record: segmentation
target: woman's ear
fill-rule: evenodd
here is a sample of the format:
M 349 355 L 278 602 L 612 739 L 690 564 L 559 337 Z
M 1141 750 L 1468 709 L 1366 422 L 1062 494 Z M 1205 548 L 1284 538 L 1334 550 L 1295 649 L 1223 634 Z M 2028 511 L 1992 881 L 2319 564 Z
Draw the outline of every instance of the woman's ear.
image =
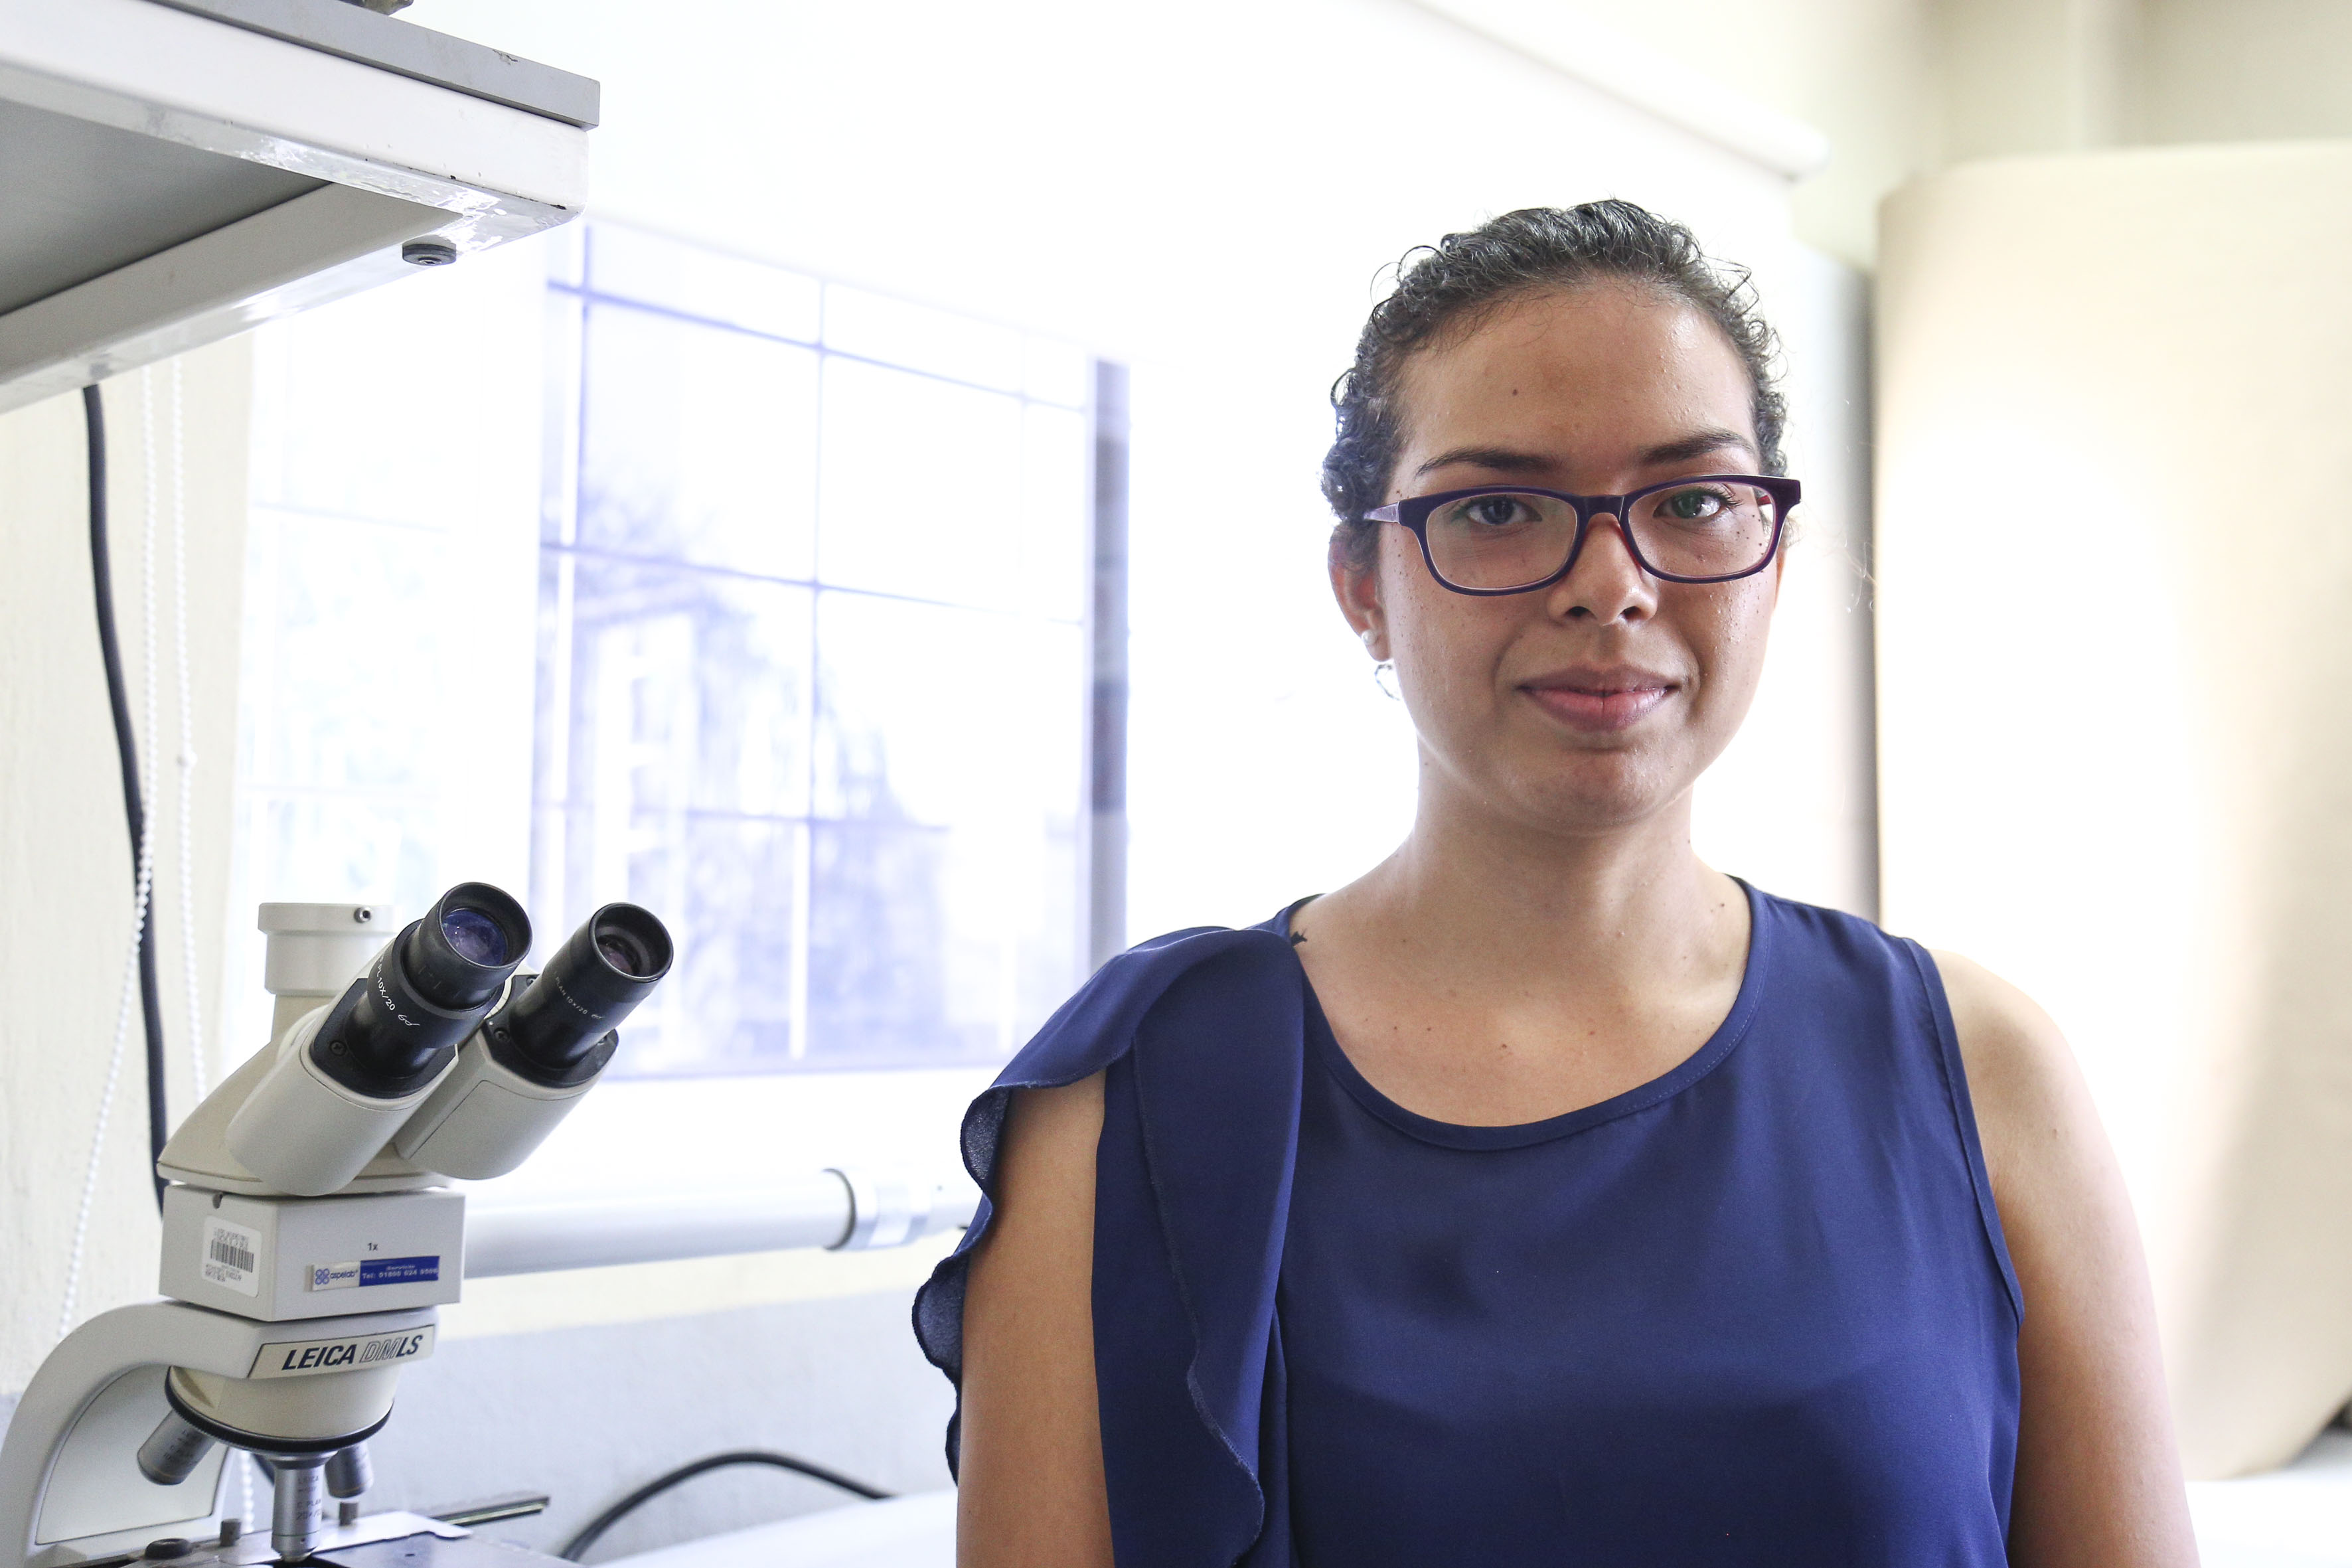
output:
M 1334 531 L 1328 552 L 1327 565 L 1334 595 L 1345 619 L 1376 661 L 1386 661 L 1390 657 L 1384 610 L 1380 599 L 1377 562 L 1361 566 L 1353 565 L 1345 527 Z

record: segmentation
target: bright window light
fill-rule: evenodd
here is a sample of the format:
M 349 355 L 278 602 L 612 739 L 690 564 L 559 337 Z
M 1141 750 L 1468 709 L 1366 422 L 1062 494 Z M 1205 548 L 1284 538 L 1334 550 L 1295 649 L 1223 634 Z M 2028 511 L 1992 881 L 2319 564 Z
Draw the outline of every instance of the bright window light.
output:
M 677 969 L 628 1026 L 615 1075 L 647 1078 L 984 1067 L 1010 1055 L 1087 970 L 1093 365 L 1066 343 L 603 224 L 268 328 L 259 355 L 241 800 L 240 912 L 259 899 L 386 899 L 413 914 L 446 881 L 479 876 L 527 892 L 541 956 L 599 904 L 625 898 L 656 910 L 678 940 Z M 254 937 L 237 989 L 250 1040 L 267 1017 Z

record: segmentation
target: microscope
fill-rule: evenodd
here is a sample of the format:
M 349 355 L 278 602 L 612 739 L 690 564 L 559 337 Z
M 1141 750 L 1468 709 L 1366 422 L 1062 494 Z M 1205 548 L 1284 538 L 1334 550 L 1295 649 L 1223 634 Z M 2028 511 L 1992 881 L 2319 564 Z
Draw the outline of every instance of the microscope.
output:
M 454 1568 L 486 1560 L 518 1568 L 536 1555 L 476 1541 L 461 1527 L 404 1512 L 361 1516 L 356 1500 L 371 1483 L 365 1444 L 388 1420 L 401 1368 L 433 1353 L 438 1305 L 458 1300 L 464 1252 L 464 1198 L 446 1180 L 493 1178 L 519 1166 L 599 1079 L 617 1048 L 616 1026 L 668 972 L 673 945 L 660 921 L 622 902 L 597 910 L 536 974 L 520 971 L 532 937 L 523 908 L 497 887 L 467 882 L 385 942 L 388 910 L 372 904 L 263 904 L 273 1037 L 185 1119 L 157 1162 L 165 1187 L 160 1289 L 166 1298 L 101 1313 L 62 1341 L 32 1379 L 0 1444 L 0 1568 L 113 1568 L 158 1561 L 196 1565 L 320 1562 L 343 1568 Z M 257 1456 L 272 1479 L 268 1541 L 228 1510 L 226 1458 L 236 1450 Z

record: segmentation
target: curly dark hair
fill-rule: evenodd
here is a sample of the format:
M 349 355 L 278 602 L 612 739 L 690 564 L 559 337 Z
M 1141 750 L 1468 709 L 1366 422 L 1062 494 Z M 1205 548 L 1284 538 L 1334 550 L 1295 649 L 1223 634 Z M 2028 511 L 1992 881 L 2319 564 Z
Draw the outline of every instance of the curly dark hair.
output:
M 1776 338 L 1759 314 L 1748 271 L 1708 259 L 1689 229 L 1629 202 L 1611 199 L 1563 208 L 1537 207 L 1513 211 L 1409 253 L 1398 265 L 1395 288 L 1374 307 L 1360 338 L 1354 363 L 1332 386 L 1337 433 L 1322 467 L 1321 490 L 1339 520 L 1333 542 L 1351 565 L 1370 564 L 1378 531 L 1362 515 L 1383 503 L 1399 447 L 1398 388 L 1404 362 L 1450 328 L 1530 293 L 1612 280 L 1649 286 L 1686 300 L 1717 324 L 1741 360 L 1753 387 L 1752 416 L 1765 473 L 1780 474 L 1785 404 L 1775 384 Z

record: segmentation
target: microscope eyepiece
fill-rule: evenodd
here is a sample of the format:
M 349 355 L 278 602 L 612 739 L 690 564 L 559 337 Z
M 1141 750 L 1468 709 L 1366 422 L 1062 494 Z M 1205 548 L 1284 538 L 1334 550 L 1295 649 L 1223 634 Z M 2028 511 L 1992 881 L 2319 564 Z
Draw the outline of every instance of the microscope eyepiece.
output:
M 504 987 L 530 944 L 530 923 L 519 903 L 503 890 L 483 882 L 454 886 L 382 950 L 357 984 L 334 1007 L 311 1043 L 311 1060 L 340 1083 L 374 1098 L 396 1098 L 421 1087 L 446 1065 L 450 1051 L 474 1030 Z
M 669 971 L 674 947 L 663 923 L 647 910 L 625 902 L 602 907 L 576 930 L 521 994 L 492 1022 L 492 1044 L 516 1069 L 551 1084 L 566 1081 Z
M 519 903 L 503 890 L 485 883 L 466 883 L 451 889 L 398 942 L 410 979 L 420 994 L 440 1007 L 457 1012 L 481 1005 L 493 999 L 530 947 L 530 923 Z
M 667 973 L 673 961 L 673 943 L 659 920 L 636 905 L 614 903 L 598 910 L 562 943 L 540 973 L 517 973 L 507 990 L 508 1000 L 457 1052 L 457 1064 L 394 1138 L 394 1150 L 415 1165 L 463 1179 L 480 1180 L 505 1174 L 529 1156 L 602 1076 L 618 1047 L 617 1027 Z
M 467 908 L 456 908 L 445 914 L 440 923 L 443 936 L 456 952 L 478 965 L 492 966 L 505 962 L 509 954 L 506 936 L 494 921 L 478 910 Z
M 608 921 L 602 913 L 593 924 L 593 939 L 599 954 L 617 973 L 632 979 L 656 980 L 666 972 L 669 960 L 667 934 L 656 925 L 653 931 L 659 942 L 659 956 L 656 956 L 655 946 L 616 916 Z M 652 917 L 630 905 L 611 906 L 611 911 L 627 911 L 651 921 Z

